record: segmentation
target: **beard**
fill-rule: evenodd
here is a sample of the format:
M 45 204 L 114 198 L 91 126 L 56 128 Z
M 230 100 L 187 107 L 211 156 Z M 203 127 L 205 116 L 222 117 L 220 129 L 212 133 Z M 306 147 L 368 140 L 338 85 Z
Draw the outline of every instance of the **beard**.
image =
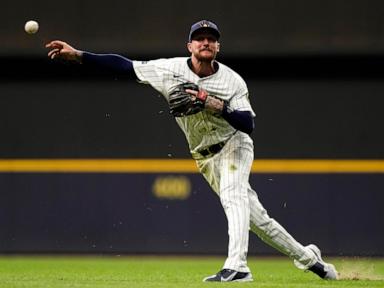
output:
M 195 58 L 201 62 L 205 62 L 209 63 L 213 61 L 216 57 L 217 52 L 215 52 L 209 49 L 205 49 L 198 51 L 195 55 L 194 54 Z M 206 51 L 210 52 L 208 53 L 204 52 Z

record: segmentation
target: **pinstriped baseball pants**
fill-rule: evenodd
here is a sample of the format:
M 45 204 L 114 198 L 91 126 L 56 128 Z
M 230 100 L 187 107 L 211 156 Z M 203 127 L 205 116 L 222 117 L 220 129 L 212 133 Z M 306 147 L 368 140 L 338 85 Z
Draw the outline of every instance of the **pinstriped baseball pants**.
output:
M 228 233 L 229 237 L 228 254 L 223 269 L 232 269 L 241 272 L 250 272 L 247 263 L 247 257 L 249 237 L 249 230 L 257 234 L 260 239 L 279 251 L 287 255 L 300 263 L 299 268 L 305 269 L 315 264 L 316 258 L 313 252 L 299 243 L 276 221 L 268 216 L 267 212 L 259 201 L 256 193 L 250 186 L 249 181 L 249 177 L 253 160 L 253 143 L 251 138 L 246 134 L 239 131 L 232 136 L 220 152 L 209 158 L 196 161 L 201 173 L 207 181 L 211 187 L 218 195 L 225 212 L 228 223 Z

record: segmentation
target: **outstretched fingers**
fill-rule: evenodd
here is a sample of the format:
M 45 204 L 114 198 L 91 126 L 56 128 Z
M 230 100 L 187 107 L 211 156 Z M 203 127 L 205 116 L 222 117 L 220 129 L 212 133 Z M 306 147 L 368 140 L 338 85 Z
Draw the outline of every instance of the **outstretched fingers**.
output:
M 48 52 L 48 56 L 49 58 L 54 59 L 56 56 L 60 54 L 60 50 L 62 49 L 56 48 Z
M 79 53 L 78 51 L 67 43 L 59 40 L 55 40 L 46 44 L 45 47 L 49 49 L 48 56 L 52 59 L 57 58 L 55 57 L 60 57 L 61 59 L 71 61 L 71 60 L 78 61 Z
M 48 48 L 62 48 L 66 45 L 68 45 L 64 42 L 59 40 L 56 40 L 52 41 L 46 44 L 45 47 Z
M 52 59 L 53 59 L 60 54 L 61 49 L 63 49 L 66 43 L 58 40 L 54 40 L 46 44 L 45 47 L 51 49 L 48 53 L 48 57 Z

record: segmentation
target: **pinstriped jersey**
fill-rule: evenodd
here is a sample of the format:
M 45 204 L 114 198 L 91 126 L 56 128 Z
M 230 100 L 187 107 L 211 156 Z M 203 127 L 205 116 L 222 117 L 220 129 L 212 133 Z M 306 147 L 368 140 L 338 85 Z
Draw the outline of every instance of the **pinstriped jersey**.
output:
M 249 101 L 248 94 L 248 90 L 245 81 L 235 72 L 224 64 L 218 63 L 219 70 L 215 73 L 206 77 L 200 77 L 191 70 L 188 64 L 188 57 L 176 57 L 178 58 L 162 59 L 147 61 L 133 61 L 133 66 L 138 79 L 142 83 L 149 84 L 163 95 L 168 102 L 170 92 L 178 85 L 182 83 L 189 82 L 196 84 L 199 88 L 207 91 L 209 95 L 227 101 L 233 110 L 250 111 L 255 116 Z M 227 140 L 233 135 L 236 130 L 224 119 L 219 115 L 203 110 L 197 114 L 180 117 L 175 117 L 178 124 L 186 136 L 192 154 L 211 145 Z

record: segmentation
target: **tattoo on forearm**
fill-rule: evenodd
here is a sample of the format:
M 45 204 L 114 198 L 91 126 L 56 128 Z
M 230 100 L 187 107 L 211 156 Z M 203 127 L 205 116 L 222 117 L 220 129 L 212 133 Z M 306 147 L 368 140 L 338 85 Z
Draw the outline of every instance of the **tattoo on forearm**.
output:
M 217 113 L 221 114 L 224 105 L 224 101 L 214 97 L 210 96 L 208 96 L 205 103 L 205 108 L 209 111 L 213 113 Z

